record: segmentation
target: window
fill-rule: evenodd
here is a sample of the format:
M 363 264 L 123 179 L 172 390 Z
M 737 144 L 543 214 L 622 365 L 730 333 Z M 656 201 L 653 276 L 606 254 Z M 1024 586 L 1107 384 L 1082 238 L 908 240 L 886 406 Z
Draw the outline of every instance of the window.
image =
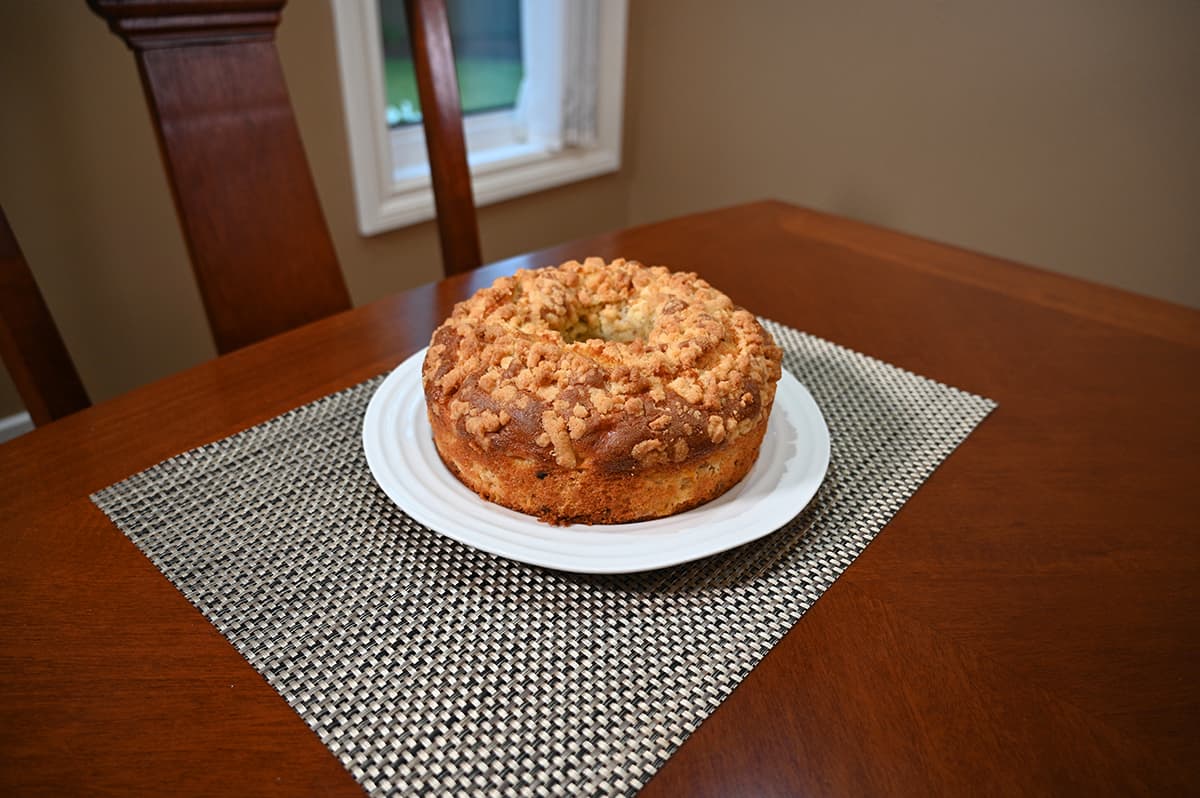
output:
M 464 108 L 464 124 L 476 202 L 483 205 L 611 171 L 619 168 L 624 66 L 625 0 L 449 0 L 447 4 Z M 434 210 L 419 107 L 407 57 L 407 36 L 402 0 L 333 0 L 360 230 L 365 236 L 432 218 Z
M 523 76 L 521 6 L 520 0 L 447 0 L 446 5 L 459 79 L 462 108 L 466 116 L 490 112 L 510 112 L 516 107 Z M 390 128 L 419 124 L 421 120 L 420 104 L 412 62 L 404 0 L 379 0 L 384 65 L 386 116 Z

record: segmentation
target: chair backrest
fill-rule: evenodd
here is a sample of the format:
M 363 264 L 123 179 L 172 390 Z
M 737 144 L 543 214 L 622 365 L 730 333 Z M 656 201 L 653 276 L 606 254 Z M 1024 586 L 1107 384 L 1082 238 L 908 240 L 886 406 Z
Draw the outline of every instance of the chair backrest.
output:
M 286 0 L 87 0 L 91 7 L 134 52 L 190 257 L 217 349 L 223 353 L 351 307 L 351 302 L 305 156 L 273 38 Z M 455 274 L 481 265 L 479 235 L 462 130 L 461 112 L 444 0 L 406 0 L 435 195 L 445 274 Z M 0 309 L 0 350 L 36 425 L 88 406 L 88 397 L 6 220 L 2 236 L 4 294 Z
M 91 7 L 134 52 L 185 237 L 218 350 L 225 352 L 350 307 L 350 299 L 313 183 L 273 38 L 286 0 L 88 0 Z M 463 138 L 461 116 L 444 0 L 407 0 L 435 191 L 445 273 L 457 273 L 480 265 L 477 223 Z
M 90 406 L 90 400 L 2 208 L 0 208 L 0 354 L 35 425 L 40 425 Z
M 423 114 L 423 123 L 433 185 L 444 271 L 447 275 L 461 273 L 477 267 L 482 263 L 478 227 L 463 131 L 461 106 L 450 34 L 444 0 L 405 0 L 414 67 Z

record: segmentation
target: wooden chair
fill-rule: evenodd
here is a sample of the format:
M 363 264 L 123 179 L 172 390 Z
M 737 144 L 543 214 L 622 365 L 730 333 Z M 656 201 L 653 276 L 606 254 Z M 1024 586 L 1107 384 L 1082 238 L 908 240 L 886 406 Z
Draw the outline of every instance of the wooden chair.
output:
M 434 192 L 437 222 L 445 274 L 450 275 L 474 269 L 482 263 L 478 228 L 463 130 L 461 104 L 444 0 L 405 0 L 414 67 L 423 114 L 423 124 Z
M 40 425 L 90 406 L 90 401 L 66 347 L 45 303 L 4 212 L 0 208 L 0 353 L 35 425 Z
M 219 351 L 227 351 L 349 307 L 350 301 L 307 163 L 273 39 L 285 0 L 89 0 L 90 5 L 134 52 L 195 271 Z M 477 224 L 463 137 L 460 106 L 444 0 L 407 0 L 414 59 L 423 107 L 446 274 L 464 271 L 480 264 Z
M 351 307 L 351 301 L 313 183 L 273 38 L 286 0 L 88 0 L 89 5 L 134 52 L 186 243 L 217 349 L 223 353 Z M 444 0 L 405 0 L 431 167 L 445 274 L 456 274 L 481 265 L 479 236 L 462 127 L 460 104 Z M 39 354 L 27 335 L 16 337 L 12 353 L 5 344 L 5 361 L 15 373 L 37 360 L 38 379 L 16 378 L 36 424 L 88 405 L 85 393 L 56 330 L 48 339 L 54 355 Z M 4 327 L 54 329 L 54 324 L 9 231 L 14 253 L 12 279 L 23 288 L 4 304 Z

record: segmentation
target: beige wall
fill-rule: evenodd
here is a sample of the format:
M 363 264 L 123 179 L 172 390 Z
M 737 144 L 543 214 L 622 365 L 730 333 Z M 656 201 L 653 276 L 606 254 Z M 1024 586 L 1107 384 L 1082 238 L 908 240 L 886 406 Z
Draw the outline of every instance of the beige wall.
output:
M 626 161 L 621 173 L 484 209 L 480 218 L 487 260 L 624 225 L 767 196 L 775 196 L 1200 307 L 1200 102 L 1200 2 L 1076 0 L 999 3 L 965 0 L 822 2 L 691 0 L 631 0 Z M 102 399 L 212 356 L 130 53 L 81 2 L 0 3 L 0 77 L 6 118 L 0 128 L 0 197 L 95 399 Z M 329 7 L 317 0 L 292 0 L 279 33 L 279 48 L 326 215 L 356 303 L 436 277 L 437 244 L 430 224 L 365 239 L 356 233 Z M 0 417 L 20 407 L 6 380 L 0 380 Z
M 1200 4 L 1192 0 L 1011 0 L 806 1 L 645 0 L 635 3 L 630 45 L 632 98 L 630 219 L 653 219 L 769 195 L 1200 307 Z

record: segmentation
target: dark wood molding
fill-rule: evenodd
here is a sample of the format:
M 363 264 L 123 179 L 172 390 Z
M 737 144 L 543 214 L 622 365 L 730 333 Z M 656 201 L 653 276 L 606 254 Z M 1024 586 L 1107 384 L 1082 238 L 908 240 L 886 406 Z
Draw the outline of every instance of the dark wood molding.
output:
M 153 48 L 225 43 L 249 40 L 273 40 L 285 0 L 88 0 L 89 6 L 109 23 L 110 29 L 135 51 Z

